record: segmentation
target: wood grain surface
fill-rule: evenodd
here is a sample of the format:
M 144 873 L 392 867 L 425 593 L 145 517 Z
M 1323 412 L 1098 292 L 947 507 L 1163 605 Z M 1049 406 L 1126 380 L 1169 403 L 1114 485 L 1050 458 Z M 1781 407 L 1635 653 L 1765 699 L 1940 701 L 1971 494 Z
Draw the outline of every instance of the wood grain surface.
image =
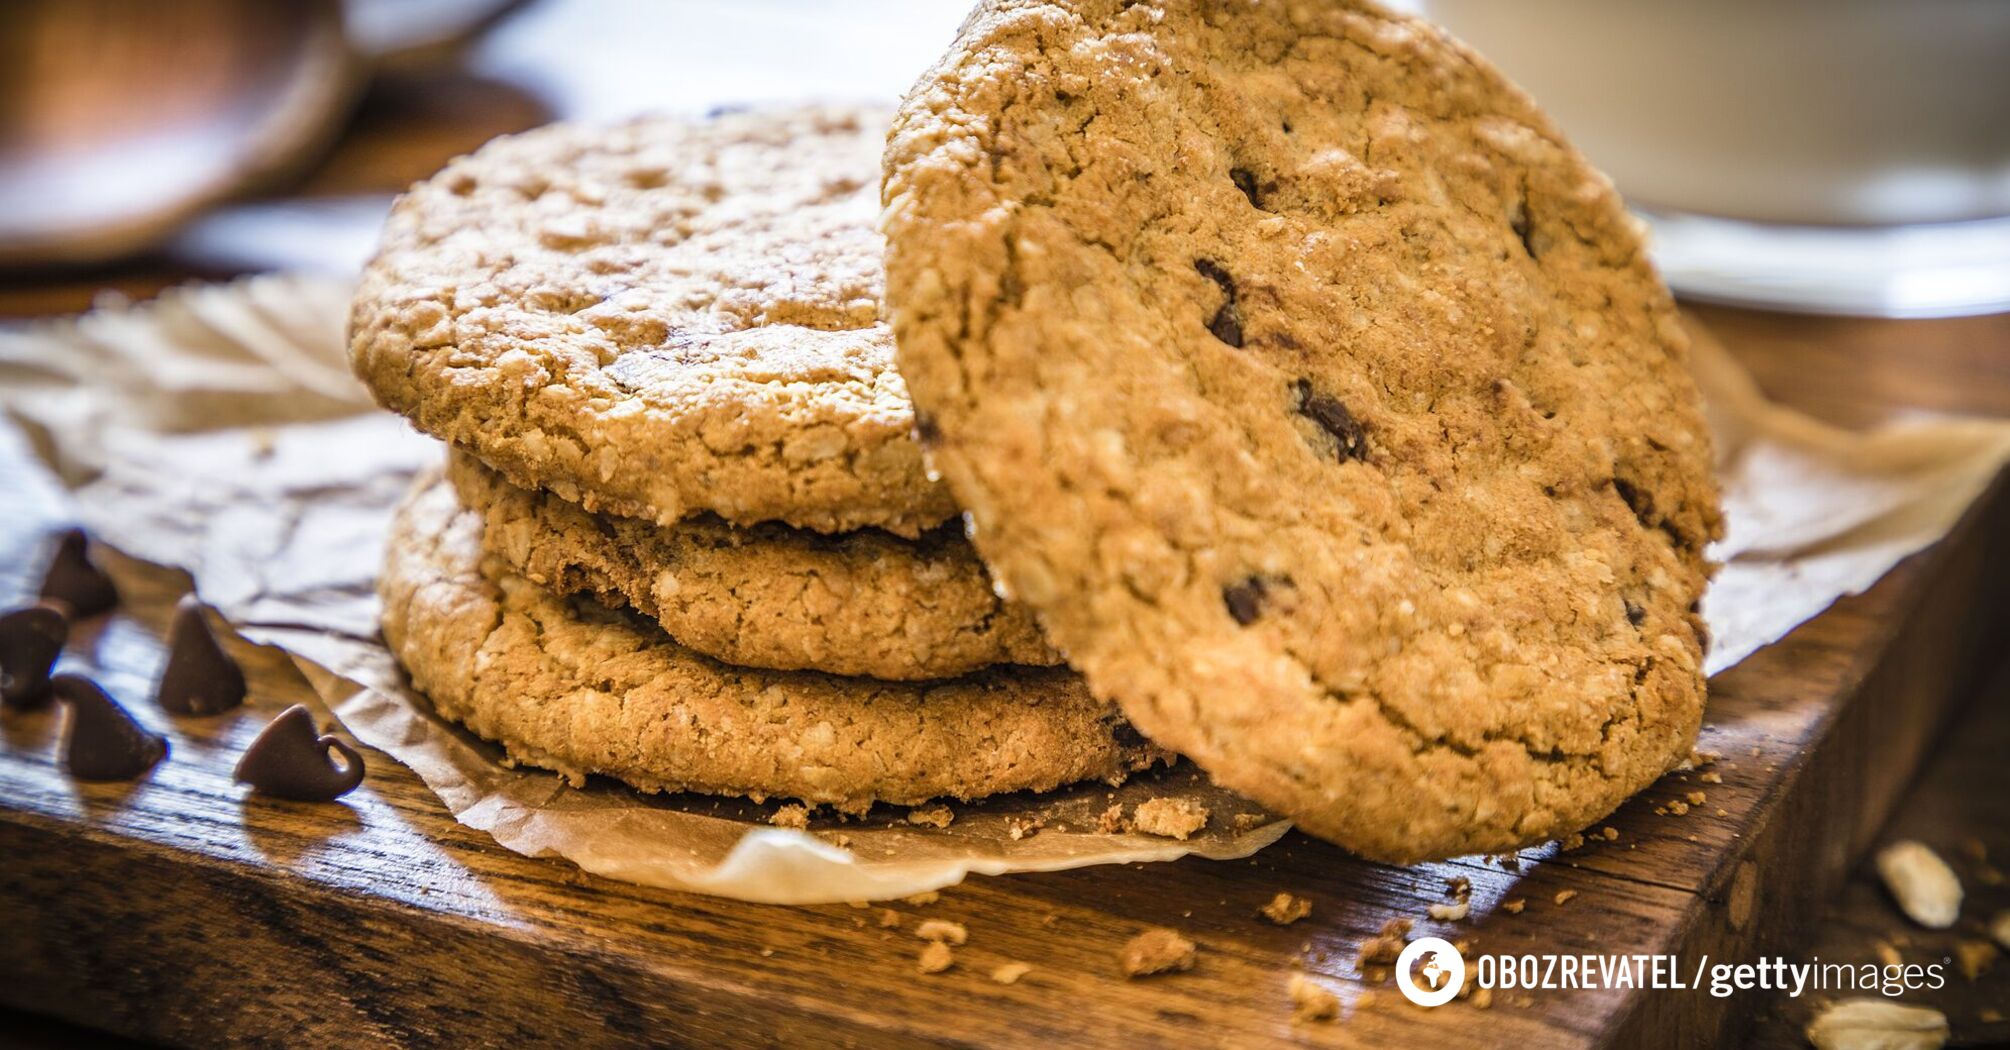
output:
M 1477 858 L 1405 869 L 1371 865 L 1297 834 L 1246 862 L 1182 862 L 970 881 L 927 905 L 894 904 L 900 927 L 881 928 L 878 908 L 753 906 L 586 877 L 566 863 L 519 857 L 454 822 L 411 773 L 375 753 L 363 788 L 335 805 L 251 800 L 229 782 L 230 765 L 267 718 L 311 692 L 281 654 L 236 644 L 254 685 L 251 706 L 210 720 L 167 717 L 150 700 L 168 608 L 186 584 L 175 572 L 112 558 L 128 605 L 79 634 L 64 660 L 97 676 L 141 718 L 174 739 L 170 760 L 136 785 L 76 785 L 56 766 L 53 714 L 6 712 L 0 726 L 0 1004 L 111 1031 L 175 1043 L 414 1045 L 449 1043 L 1107 1046 L 1206 1045 L 1695 1046 L 1730 1038 L 1775 1004 L 1761 994 L 1545 992 L 1419 1010 L 1355 964 L 1358 946 L 1397 916 L 1486 953 L 1666 953 L 1742 962 L 1803 944 L 1958 706 L 2002 655 L 2010 576 L 2010 490 L 2001 479 L 1951 538 L 1715 681 L 1702 748 L 1720 754 L 1719 783 L 1672 775 L 1613 815 L 1617 841 L 1527 851 L 1512 868 Z M 1862 423 L 1913 406 L 2010 416 L 2010 316 L 1929 323 L 1806 319 L 1708 308 L 1699 312 L 1774 396 L 1840 422 Z M 452 67 L 403 71 L 373 87 L 348 135 L 303 192 L 324 195 L 390 191 L 492 134 L 540 122 L 563 109 L 525 86 Z M 66 519 L 64 500 L 7 433 L 0 452 L 0 605 L 30 593 L 50 531 Z M 203 259 L 171 253 L 112 269 L 19 276 L 0 285 L 0 316 L 32 317 L 81 309 L 106 287 L 142 296 L 180 279 L 223 275 Z M 1154 924 L 1178 928 L 1201 946 L 1192 972 L 1140 980 L 1121 978 L 1116 957 L 1125 939 Z M 947 974 L 917 974 L 915 924 L 925 917 L 963 922 L 971 938 Z M 1286 984 L 1299 971 L 1340 995 L 1347 1009 L 1337 1024 L 1294 1024 Z M 1444 924 L 1425 917 L 1455 876 L 1472 882 L 1471 917 Z M 1278 928 L 1255 913 L 1280 890 L 1313 900 L 1310 918 Z M 1656 807 L 1701 789 L 1708 801 L 1682 817 L 1656 815 Z M 987 976 L 1007 960 L 1034 967 L 1012 986 Z

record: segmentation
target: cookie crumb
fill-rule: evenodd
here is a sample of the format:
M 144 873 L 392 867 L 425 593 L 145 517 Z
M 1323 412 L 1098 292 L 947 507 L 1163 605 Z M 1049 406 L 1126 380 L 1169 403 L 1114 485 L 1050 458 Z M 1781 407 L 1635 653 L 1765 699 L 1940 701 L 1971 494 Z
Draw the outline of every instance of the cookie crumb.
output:
M 1897 967 L 1903 965 L 1903 958 L 1896 947 L 1889 942 L 1880 940 L 1874 945 L 1874 953 L 1882 965 L 1888 967 Z
M 917 964 L 917 968 L 921 974 L 936 974 L 947 970 L 954 965 L 954 957 L 950 946 L 940 941 L 930 941 L 920 953 Z
M 1977 940 L 1961 940 L 1956 943 L 1954 953 L 1958 969 L 1967 980 L 1973 981 L 1991 968 L 1999 954 L 1998 948 L 1989 942 Z
M 1489 1009 L 1492 1004 L 1493 994 L 1491 988 L 1482 986 L 1473 991 L 1470 997 L 1471 1005 L 1477 1009 Z
M 1096 831 L 1101 834 L 1116 834 L 1127 830 L 1122 803 L 1114 803 L 1097 817 Z
M 1563 905 L 1576 896 L 1577 896 L 1579 891 L 1566 889 L 1557 893 L 1554 898 L 1554 903 L 1559 906 Z
M 1331 1021 L 1338 1017 L 1340 1006 L 1337 996 L 1308 979 L 1302 974 L 1293 973 L 1289 979 L 1288 992 L 1293 1004 L 1292 1021 L 1299 1022 Z
M 886 929 L 895 929 L 900 926 L 901 920 L 899 913 L 889 909 L 883 909 L 880 913 L 878 919 L 878 927 Z
M 1470 880 L 1462 876 L 1456 876 L 1447 880 L 1446 885 L 1448 893 L 1456 898 L 1462 899 L 1470 896 L 1471 887 Z
M 1709 771 L 1700 774 L 1698 779 L 1703 783 L 1714 784 L 1719 784 L 1723 783 L 1723 778 L 1720 773 L 1713 771 Z
M 1137 977 L 1191 969 L 1195 961 L 1196 945 L 1170 928 L 1154 927 L 1135 936 L 1124 945 L 1120 957 L 1121 970 L 1126 977 Z
M 922 922 L 915 928 L 915 936 L 924 940 L 943 942 L 956 946 L 963 946 L 967 941 L 967 930 L 962 924 L 946 920 L 930 919 Z
M 1374 990 L 1365 990 L 1355 997 L 1354 1006 L 1356 1014 L 1371 1008 L 1377 1001 L 1379 997 Z
M 1503 901 L 1500 906 L 1502 910 L 1510 914 L 1521 914 L 1526 905 L 1526 898 L 1515 898 Z
M 1308 917 L 1312 910 L 1312 903 L 1309 899 L 1295 896 L 1286 892 L 1279 892 L 1265 905 L 1260 909 L 1260 913 L 1273 924 L 1286 926 Z
M 1260 813 L 1237 813 L 1231 819 L 1231 828 L 1238 833 L 1249 831 L 1266 824 L 1270 822 L 1268 815 Z
M 798 802 L 780 806 L 770 817 L 768 822 L 773 826 L 800 830 L 808 828 L 809 818 L 809 809 Z
M 925 906 L 935 903 L 941 899 L 938 891 L 930 890 L 908 896 L 902 899 L 908 904 L 914 906 Z
M 1185 840 L 1205 826 L 1209 817 L 1209 810 L 1189 799 L 1162 797 L 1155 797 L 1135 806 L 1132 823 L 1134 830 L 1147 834 Z
M 1028 819 L 1011 818 L 1007 819 L 1007 829 L 1009 838 L 1014 841 L 1032 837 L 1045 827 L 1045 820 L 1037 817 Z
M 1615 828 L 1611 826 L 1606 826 L 1601 829 L 1600 835 L 1608 842 L 1617 841 L 1620 837 L 1620 832 Z
M 871 908 L 871 903 L 864 900 L 857 900 L 853 901 L 845 901 L 847 907 L 857 910 L 865 910 Z
M 1437 921 L 1459 921 L 1468 917 L 1470 909 L 1470 903 L 1466 900 L 1461 900 L 1453 904 L 1433 904 L 1429 906 L 1428 911 L 1430 918 Z
M 1685 797 L 1689 805 L 1694 806 L 1700 806 L 1705 804 L 1707 800 L 1707 796 L 1705 792 L 1699 790 L 1687 793 Z
M 2010 910 L 1999 911 L 1990 922 L 1991 935 L 2000 946 L 2006 949 L 2010 949 Z
M 932 807 L 911 809 L 906 816 L 906 822 L 911 825 L 947 828 L 954 821 L 954 814 L 947 805 L 939 805 Z
M 1676 816 L 1682 816 L 1687 814 L 1690 808 L 1688 804 L 1680 800 L 1673 800 L 1666 804 L 1667 813 Z
M 1407 936 L 1413 924 L 1409 918 L 1398 918 L 1387 921 L 1378 935 L 1363 941 L 1357 951 L 1356 964 L 1358 969 L 1367 970 L 1370 966 L 1394 964 L 1407 942 Z
M 1561 852 L 1570 852 L 1581 848 L 1585 842 L 1584 836 L 1579 833 L 1572 833 L 1561 839 L 1559 848 Z
M 1002 964 L 994 968 L 989 975 L 991 980 L 997 983 L 1008 985 L 1015 984 L 1027 973 L 1031 971 L 1032 967 L 1022 962 L 1013 961 Z

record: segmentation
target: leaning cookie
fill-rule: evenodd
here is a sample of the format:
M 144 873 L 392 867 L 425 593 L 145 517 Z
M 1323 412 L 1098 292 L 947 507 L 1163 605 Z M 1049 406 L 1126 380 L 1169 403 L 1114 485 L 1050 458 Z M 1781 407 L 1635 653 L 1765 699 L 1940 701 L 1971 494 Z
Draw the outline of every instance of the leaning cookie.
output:
M 414 187 L 397 203 L 353 301 L 351 365 L 379 401 L 434 435 L 471 449 L 518 484 L 549 489 L 590 508 L 667 524 L 705 511 L 742 525 L 771 519 L 828 533 L 877 526 L 911 538 L 957 514 L 944 488 L 927 476 L 911 436 L 912 411 L 891 360 L 891 336 L 881 316 L 881 243 L 876 230 L 878 161 L 887 115 L 876 111 L 797 109 L 703 119 L 651 118 L 608 129 L 558 125 L 496 140 Z
M 1439 30 L 1361 2 L 1220 5 L 1086 0 L 984 0 L 939 66 L 920 80 L 897 117 L 885 164 L 888 299 L 923 442 L 973 522 L 973 542 L 1013 598 L 1033 607 L 1050 639 L 1151 738 L 1192 758 L 1220 782 L 1363 854 L 1397 862 L 1514 847 L 1573 830 L 1601 816 L 1687 756 L 1702 713 L 1704 546 L 1721 530 L 1708 441 L 1675 312 L 1617 195 L 1515 87 Z
M 1113 707 L 1092 697 L 1076 677 L 1060 669 L 1007 669 L 940 683 L 910 684 L 728 667 L 677 645 L 657 630 L 584 599 L 563 599 L 482 559 L 479 518 L 461 508 L 450 485 L 426 477 L 398 512 L 380 585 L 386 642 L 441 715 L 503 745 L 513 760 L 559 771 L 576 782 L 591 774 L 609 775 L 640 789 L 791 798 L 859 813 L 876 801 L 909 805 L 940 797 L 965 799 L 1094 779 L 1116 783 L 1168 756 L 1140 739 Z
M 1053 665 L 1061 661 L 1040 635 L 1028 611 L 999 599 L 981 562 L 956 526 L 945 526 L 910 541 L 872 529 L 830 536 L 773 523 L 741 528 L 710 518 L 693 518 L 668 526 L 588 512 L 556 496 L 516 487 L 466 453 L 453 452 L 447 474 L 463 504 L 482 517 L 482 547 L 516 573 L 561 593 L 592 592 L 609 604 L 630 606 L 658 622 L 680 645 L 737 666 L 909 680 L 953 677 L 996 664 Z

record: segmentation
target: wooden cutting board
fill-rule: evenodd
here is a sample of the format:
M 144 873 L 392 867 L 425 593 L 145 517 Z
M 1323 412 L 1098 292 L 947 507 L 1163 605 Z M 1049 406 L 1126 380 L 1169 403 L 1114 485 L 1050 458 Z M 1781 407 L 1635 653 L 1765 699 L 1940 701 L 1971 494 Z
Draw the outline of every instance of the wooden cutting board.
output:
M 1768 993 L 1549 991 L 1419 1009 L 1355 963 L 1359 945 L 1394 917 L 1488 953 L 1678 954 L 1684 961 L 1748 962 L 1790 950 L 1881 824 L 1942 726 L 2001 652 L 2010 594 L 2010 486 L 2002 477 L 1947 540 L 1714 681 L 1702 749 L 1722 757 L 1709 771 L 1670 775 L 1609 819 L 1617 839 L 1526 851 L 1513 867 L 1477 858 L 1405 869 L 1369 864 L 1296 833 L 1248 861 L 1200 861 L 973 880 L 928 905 L 894 904 L 898 928 L 881 927 L 881 908 L 759 906 L 635 887 L 510 853 L 454 822 L 409 771 L 374 753 L 364 787 L 336 805 L 250 800 L 229 782 L 234 759 L 268 717 L 312 693 L 280 653 L 239 644 L 255 693 L 248 709 L 209 720 L 167 718 L 149 700 L 168 608 L 186 586 L 177 573 L 110 557 L 128 604 L 80 633 L 64 659 L 95 676 L 173 743 L 170 760 L 136 785 L 77 785 L 55 763 L 55 714 L 6 712 L 0 731 L 0 1004 L 170 1042 L 264 1041 L 354 1046 L 516 1042 L 1072 1046 L 1239 1044 L 1674 1047 L 1706 1044 L 1737 1032 Z M 1903 403 L 2010 413 L 2008 318 L 1923 324 L 1797 320 L 1715 311 L 1706 316 L 1767 385 L 1839 418 L 1862 420 Z M 31 593 L 49 533 L 65 519 L 63 500 L 11 434 L 0 446 L 0 604 Z M 1201 946 L 1192 972 L 1127 982 L 1116 965 L 1124 940 L 1154 924 L 1178 928 Z M 948 973 L 920 976 L 913 927 L 925 917 L 962 922 L 970 936 Z M 1339 1023 L 1293 1024 L 1287 982 L 1300 971 L 1341 996 Z M 1451 923 L 1425 917 L 1454 877 L 1471 881 L 1471 916 Z M 1311 917 L 1279 928 L 1256 913 L 1278 891 L 1311 899 Z M 1033 966 L 1011 986 L 988 977 L 1008 960 Z M 1664 809 L 1698 790 L 1706 799 L 1679 817 Z

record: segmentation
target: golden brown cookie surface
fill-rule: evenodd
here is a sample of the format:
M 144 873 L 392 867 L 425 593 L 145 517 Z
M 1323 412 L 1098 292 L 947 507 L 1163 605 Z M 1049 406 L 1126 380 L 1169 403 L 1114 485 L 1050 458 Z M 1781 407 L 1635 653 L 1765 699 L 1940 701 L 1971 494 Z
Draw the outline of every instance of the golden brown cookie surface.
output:
M 592 592 L 610 605 L 628 605 L 656 621 L 680 644 L 726 663 L 782 670 L 811 670 L 892 680 L 950 678 L 996 664 L 1055 665 L 1060 657 L 1044 642 L 1028 611 L 998 599 L 983 565 L 955 525 L 944 525 L 912 541 L 871 529 L 830 536 L 771 523 L 741 528 L 704 516 L 668 526 L 588 512 L 551 494 L 518 488 L 465 453 L 451 453 L 447 474 L 463 503 L 483 518 L 482 547 L 516 573 L 560 593 Z
M 875 801 L 914 805 L 940 796 L 966 799 L 1095 779 L 1117 782 L 1167 756 L 1141 740 L 1111 705 L 1093 698 L 1077 677 L 1063 669 L 1002 669 L 937 683 L 906 683 L 729 667 L 677 645 L 661 632 L 585 599 L 564 600 L 482 558 L 479 520 L 460 506 L 450 485 L 429 477 L 398 511 L 380 584 L 384 634 L 391 649 L 440 714 L 503 746 L 518 761 L 562 772 L 576 781 L 591 773 L 613 776 L 641 789 L 792 798 L 860 812 Z
M 1079 669 L 1150 737 L 1193 758 L 1221 782 L 1368 856 L 1400 861 L 1517 846 L 1573 830 L 1601 816 L 1686 755 L 1701 717 L 1703 545 L 1721 529 L 1706 434 L 1671 303 L 1614 191 L 1492 67 L 1430 27 L 1360 4 L 986 0 L 898 113 L 886 158 L 888 301 L 924 444 L 974 523 L 977 550 Z
M 890 359 L 891 337 L 880 316 L 881 270 L 875 191 L 885 116 L 878 112 L 804 109 L 724 115 L 706 122 L 654 117 L 610 129 L 557 125 L 497 140 L 416 186 L 397 204 L 355 299 L 351 322 L 351 363 L 379 400 L 433 435 L 473 449 L 519 484 L 549 489 L 590 508 L 666 523 L 706 511 L 740 524 L 774 519 L 823 532 L 878 526 L 910 537 L 956 514 L 944 488 L 927 477 L 911 437 L 912 412 Z

